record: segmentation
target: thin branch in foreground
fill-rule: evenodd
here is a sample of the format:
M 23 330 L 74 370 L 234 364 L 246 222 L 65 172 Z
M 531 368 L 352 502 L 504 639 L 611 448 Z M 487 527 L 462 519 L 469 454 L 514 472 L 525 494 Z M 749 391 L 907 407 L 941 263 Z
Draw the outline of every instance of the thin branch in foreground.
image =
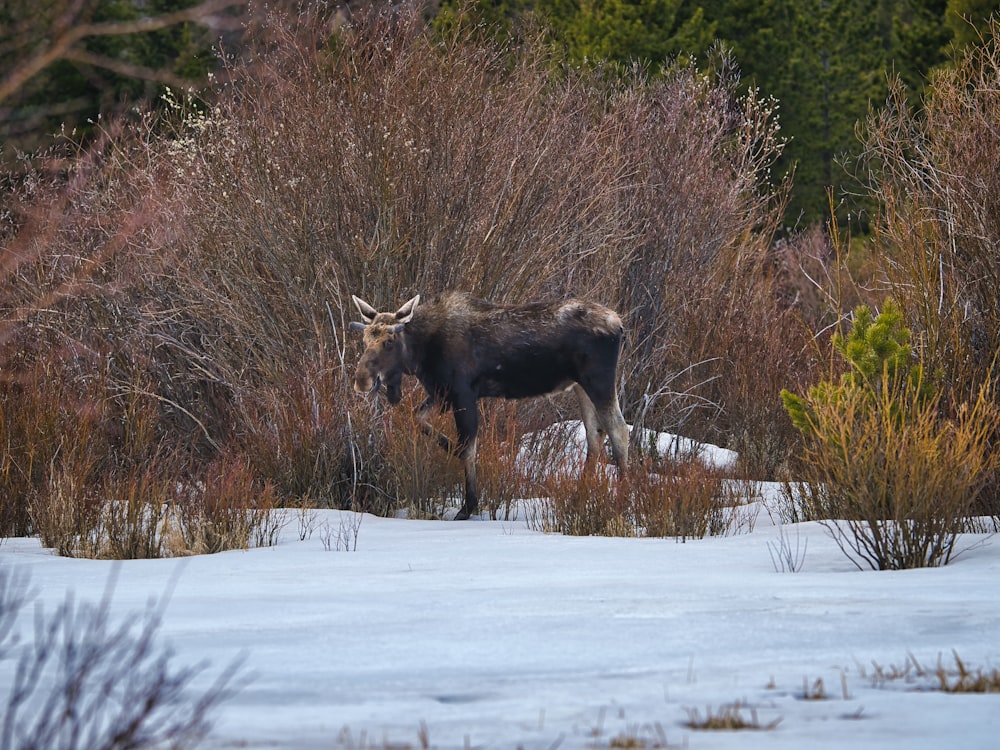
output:
M 190 747 L 207 734 L 211 726 L 210 713 L 235 692 L 233 684 L 241 668 L 239 659 L 223 669 L 210 687 L 201 695 L 191 695 L 191 683 L 208 665 L 173 667 L 173 653 L 156 639 L 170 594 L 150 603 L 143 613 L 129 615 L 116 623 L 111 616 L 112 597 L 117 575 L 113 573 L 99 604 L 78 604 L 71 595 L 50 615 L 36 602 L 34 636 L 24 644 L 13 642 L 9 633 L 0 633 L 9 643 L 0 643 L 0 660 L 16 658 L 13 680 L 3 702 L 3 719 L 0 725 L 0 749 L 5 750 L 58 747 L 64 750 L 97 750 L 168 746 L 176 748 Z M 9 571 L 0 571 L 0 622 L 15 614 L 35 597 L 25 593 L 24 580 L 13 578 Z

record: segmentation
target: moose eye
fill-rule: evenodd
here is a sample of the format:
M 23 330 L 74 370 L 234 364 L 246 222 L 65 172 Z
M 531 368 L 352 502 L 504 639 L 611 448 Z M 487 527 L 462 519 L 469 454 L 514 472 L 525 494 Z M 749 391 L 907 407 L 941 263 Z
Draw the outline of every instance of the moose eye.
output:
M 395 342 L 392 340 L 387 340 L 383 342 L 383 349 L 390 350 L 394 347 Z

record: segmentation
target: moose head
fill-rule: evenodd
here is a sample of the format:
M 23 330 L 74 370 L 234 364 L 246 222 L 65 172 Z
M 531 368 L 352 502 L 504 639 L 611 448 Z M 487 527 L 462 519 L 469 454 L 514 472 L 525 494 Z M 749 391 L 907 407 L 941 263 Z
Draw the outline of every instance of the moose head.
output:
M 351 328 L 362 330 L 365 349 L 357 368 L 354 381 L 354 389 L 359 392 L 369 392 L 377 389 L 384 383 L 388 400 L 393 404 L 398 404 L 402 397 L 401 383 L 405 368 L 407 345 L 404 329 L 406 324 L 412 319 L 420 300 L 420 295 L 415 296 L 400 307 L 395 313 L 379 312 L 361 298 L 352 295 L 352 299 L 364 322 L 351 322 Z

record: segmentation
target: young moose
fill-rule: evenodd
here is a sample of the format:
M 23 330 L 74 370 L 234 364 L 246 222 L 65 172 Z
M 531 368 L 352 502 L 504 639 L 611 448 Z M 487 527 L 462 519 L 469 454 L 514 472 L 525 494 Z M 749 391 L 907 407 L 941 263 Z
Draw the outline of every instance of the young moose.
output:
M 589 464 L 603 451 L 603 435 L 610 437 L 614 461 L 621 473 L 627 468 L 628 432 L 616 395 L 616 373 L 623 332 L 620 316 L 608 308 L 582 300 L 512 306 L 499 305 L 453 291 L 421 306 L 419 294 L 393 312 L 379 312 L 356 296 L 352 298 L 365 323 L 351 322 L 351 327 L 363 330 L 365 350 L 357 367 L 354 386 L 358 392 L 376 391 L 383 384 L 391 404 L 400 402 L 402 375 L 414 375 L 428 394 L 419 411 L 423 418 L 435 407 L 452 410 L 459 440 L 453 450 L 462 459 L 465 472 L 465 500 L 456 519 L 466 519 L 477 512 L 476 452 L 479 421 L 478 399 L 486 397 L 519 398 L 537 396 L 572 387 L 580 401 L 587 438 Z M 442 446 L 452 449 L 448 439 L 441 437 Z

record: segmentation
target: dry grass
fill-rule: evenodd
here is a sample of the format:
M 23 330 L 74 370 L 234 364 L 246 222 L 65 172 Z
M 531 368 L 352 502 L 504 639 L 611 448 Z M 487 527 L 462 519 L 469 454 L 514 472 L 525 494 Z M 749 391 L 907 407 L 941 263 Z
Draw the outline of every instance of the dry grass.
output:
M 939 689 L 948 693 L 1000 693 L 1000 669 L 996 668 L 988 670 L 982 668 L 972 669 L 968 667 L 955 651 L 952 651 L 955 667 L 951 669 L 946 669 L 940 660 L 934 674 L 938 681 Z
M 707 467 L 698 458 L 690 458 L 677 463 L 649 459 L 633 461 L 626 476 L 620 480 L 611 466 L 583 467 L 565 463 L 541 482 L 540 491 L 548 500 L 540 525 L 544 530 L 576 535 L 671 537 L 681 541 L 725 534 L 740 530 L 748 521 L 741 510 L 742 502 L 732 485 L 717 470 Z
M 808 701 L 820 701 L 829 699 L 829 695 L 826 691 L 822 678 L 817 678 L 814 682 L 810 684 L 807 678 L 803 678 L 803 687 L 800 699 Z
M 614 750 L 667 750 L 670 746 L 667 740 L 665 729 L 659 721 L 654 723 L 638 725 L 628 729 L 607 740 L 606 744 L 599 741 L 594 742 L 590 747 L 597 748 L 605 747 Z
M 902 666 L 892 665 L 883 665 L 873 660 L 870 678 L 873 687 L 883 687 L 894 682 L 901 681 L 912 683 L 919 678 L 925 678 L 927 675 L 923 668 L 912 654 L 908 654 Z M 869 674 L 867 668 L 860 664 L 856 667 L 862 679 L 869 679 Z
M 779 718 L 765 724 L 761 724 L 756 708 L 749 707 L 744 703 L 737 702 L 730 704 L 726 704 L 713 711 L 712 707 L 706 707 L 704 716 L 695 708 L 687 708 L 688 718 L 684 725 L 694 730 L 713 731 L 774 730 L 782 720 Z M 749 717 L 744 714 L 744 710 L 749 710 Z
M 908 654 L 902 666 L 891 665 L 883 666 L 873 661 L 871 677 L 873 687 L 884 687 L 889 684 L 902 681 L 916 689 L 935 689 L 949 693 L 993 693 L 1000 692 L 1000 669 L 970 668 L 953 649 L 952 656 L 955 666 L 947 667 L 939 656 L 937 666 L 931 668 L 921 665 L 913 654 Z M 863 678 L 868 677 L 867 670 L 861 666 L 859 670 Z

